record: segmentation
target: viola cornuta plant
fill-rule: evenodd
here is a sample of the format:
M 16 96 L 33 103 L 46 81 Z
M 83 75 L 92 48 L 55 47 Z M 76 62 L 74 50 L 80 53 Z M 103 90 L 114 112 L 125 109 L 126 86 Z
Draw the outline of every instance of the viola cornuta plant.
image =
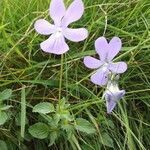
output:
M 84 58 L 84 62 L 85 66 L 91 69 L 96 69 L 96 71 L 91 77 L 91 81 L 95 84 L 102 86 L 107 84 L 108 80 L 108 76 L 110 73 L 117 74 L 124 73 L 127 69 L 127 64 L 124 62 L 113 62 L 114 57 L 118 54 L 121 49 L 122 44 L 120 39 L 118 37 L 114 37 L 108 44 L 107 40 L 104 37 L 100 37 L 95 41 L 95 45 L 96 51 L 99 56 L 100 59 L 97 59 L 90 56 L 88 56 Z
M 40 44 L 41 49 L 46 52 L 55 54 L 60 55 L 67 52 L 69 50 L 69 46 L 67 44 L 65 40 L 65 38 L 71 41 L 76 42 L 82 41 L 87 38 L 88 34 L 88 31 L 84 28 L 73 29 L 68 27 L 70 24 L 80 19 L 83 14 L 84 10 L 84 6 L 82 0 L 74 0 L 71 4 L 66 10 L 63 0 L 52 0 L 50 5 L 49 12 L 50 16 L 52 19 L 54 23 L 54 24 L 49 23 L 49 22 L 44 19 L 40 19 L 35 22 L 34 27 L 36 31 L 40 34 L 45 35 L 50 35 L 50 37 L 45 41 Z
M 106 100 L 106 105 L 108 114 L 109 112 L 110 114 L 116 105 L 117 101 L 121 99 L 124 96 L 125 92 L 124 90 L 119 91 L 117 80 L 116 82 L 116 77 L 114 77 L 113 81 L 111 77 L 115 76 L 118 74 L 124 73 L 127 69 L 127 64 L 124 62 L 115 62 L 113 61 L 114 57 L 118 54 L 121 49 L 122 45 L 120 38 L 116 37 L 112 38 L 112 39 L 108 44 L 108 42 L 105 37 L 100 37 L 95 41 L 95 45 L 96 51 L 99 56 L 99 59 L 90 56 L 86 56 L 84 59 L 84 62 L 85 66 L 91 69 L 97 69 L 91 77 L 91 81 L 95 84 L 100 86 L 104 86 L 107 85 L 106 91 L 104 92 L 104 96 Z
M 150 0 L 0 0 L 0 150 L 150 150 L 150 46 Z

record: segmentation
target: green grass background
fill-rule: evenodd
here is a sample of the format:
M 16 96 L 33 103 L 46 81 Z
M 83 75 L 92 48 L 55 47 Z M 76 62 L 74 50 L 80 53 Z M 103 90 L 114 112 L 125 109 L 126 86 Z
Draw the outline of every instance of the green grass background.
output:
M 62 137 L 55 145 L 50 148 L 47 147 L 46 141 L 36 139 L 29 141 L 19 138 L 20 129 L 14 125 L 14 121 L 17 114 L 21 109 L 20 105 L 21 101 L 21 92 L 22 88 L 26 87 L 27 118 L 29 119 L 31 124 L 37 122 L 36 117 L 32 112 L 31 107 L 41 101 L 49 101 L 57 104 L 59 93 L 59 83 L 61 74 L 63 78 L 61 91 L 61 97 L 66 97 L 71 104 L 71 110 L 74 115 L 84 117 L 94 124 L 97 128 L 97 134 L 93 136 L 78 135 L 77 139 L 80 145 L 81 149 L 86 150 L 114 149 L 121 150 L 150 150 L 150 60 L 150 0 L 83 0 L 85 5 L 85 12 L 81 20 L 71 25 L 71 27 L 83 27 L 88 28 L 90 35 L 84 42 L 76 43 L 67 41 L 70 47 L 69 52 L 64 55 L 64 59 L 62 64 L 61 57 L 45 53 L 40 50 L 39 43 L 48 38 L 45 36 L 38 35 L 33 28 L 34 21 L 40 18 L 45 18 L 51 22 L 48 14 L 49 0 L 0 0 L 0 91 L 9 88 L 13 89 L 13 96 L 9 102 L 14 106 L 11 119 L 4 127 L 0 127 L 0 139 L 7 141 L 10 150 L 19 149 L 32 149 L 39 150 L 54 149 L 67 150 L 71 148 L 68 142 Z M 104 89 L 96 86 L 90 82 L 89 78 L 91 71 L 86 68 L 83 64 L 83 58 L 87 55 L 95 55 L 94 42 L 99 36 L 104 36 L 110 39 L 114 36 L 119 36 L 123 42 L 123 49 L 115 60 L 122 60 L 128 62 L 128 70 L 121 76 L 120 87 L 126 90 L 126 96 L 115 109 L 112 115 L 106 115 L 105 103 L 101 98 Z M 63 65 L 63 74 L 60 70 L 61 65 Z M 101 137 L 104 132 L 108 136 Z M 69 5 L 70 0 L 64 2 Z M 106 144 L 101 144 L 104 139 Z

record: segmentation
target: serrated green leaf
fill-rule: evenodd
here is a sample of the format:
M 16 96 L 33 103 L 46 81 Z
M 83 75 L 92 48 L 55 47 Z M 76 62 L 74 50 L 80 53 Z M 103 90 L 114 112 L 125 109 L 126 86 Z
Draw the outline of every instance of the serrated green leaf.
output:
M 5 142 L 5 141 L 0 140 L 0 149 L 3 150 L 8 150 L 7 145 Z
M 54 108 L 53 104 L 52 104 L 48 102 L 43 102 L 41 103 L 40 103 L 34 106 L 33 108 L 33 112 L 39 112 L 37 113 L 47 114 L 55 111 Z
M 37 123 L 29 127 L 29 133 L 34 137 L 40 139 L 44 139 L 48 137 L 49 133 L 49 127 L 44 123 L 39 123 L 41 122 Z
M 60 119 L 64 119 L 69 121 L 73 121 L 74 118 L 73 117 L 68 110 L 63 110 L 57 113 L 60 115 Z
M 0 112 L 0 125 L 2 125 L 7 121 L 8 117 L 9 116 L 5 113 L 7 112 L 2 112 L 4 111 Z
M 60 114 L 56 113 L 55 115 L 54 113 L 53 119 L 54 121 L 50 123 L 52 124 L 56 126 L 56 124 L 57 126 L 61 118 Z
M 58 137 L 58 135 L 57 131 L 54 131 L 50 133 L 50 141 L 49 146 L 52 146 L 55 142 Z
M 74 129 L 72 124 L 70 124 L 67 120 L 63 120 L 62 122 L 61 120 L 61 128 L 66 131 L 73 131 L 73 129 Z
M 6 100 L 10 98 L 12 94 L 12 90 L 11 89 L 8 89 L 4 90 L 4 91 L 0 93 L 0 100 Z
M 106 146 L 111 147 L 113 148 L 114 146 L 113 140 L 112 139 L 107 133 L 103 133 L 102 136 L 102 144 Z
M 80 131 L 83 132 L 87 133 L 88 134 L 96 133 L 94 132 L 96 131 L 92 124 L 88 121 L 82 118 L 77 118 L 76 121 L 75 128 Z

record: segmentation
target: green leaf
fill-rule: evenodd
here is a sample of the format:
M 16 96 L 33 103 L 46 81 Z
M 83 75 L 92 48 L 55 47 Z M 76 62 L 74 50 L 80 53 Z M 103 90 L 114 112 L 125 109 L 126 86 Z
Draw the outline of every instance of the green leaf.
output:
M 51 122 L 51 124 L 58 125 L 59 122 L 61 118 L 60 114 L 56 113 L 55 115 L 54 113 L 53 120 L 55 121 Z
M 107 133 L 103 133 L 102 136 L 102 144 L 106 146 L 111 147 L 113 148 L 114 146 L 113 140 L 112 139 Z
M 77 118 L 76 121 L 75 128 L 80 131 L 83 132 L 87 133 L 88 134 L 96 133 L 94 132 L 96 131 L 92 124 L 88 121 L 82 118 Z
M 74 118 L 73 117 L 68 110 L 63 110 L 59 112 L 56 112 L 60 115 L 60 119 L 64 119 L 69 121 L 73 121 Z
M 3 150 L 8 150 L 6 143 L 4 141 L 0 140 L 0 149 Z
M 52 146 L 55 142 L 58 137 L 58 135 L 57 131 L 54 131 L 50 133 L 50 142 L 48 146 Z
M 67 120 L 63 120 L 62 122 L 61 120 L 61 128 L 66 131 L 73 131 L 73 129 L 74 129 L 72 124 L 70 124 Z
M 37 123 L 29 127 L 29 133 L 34 137 L 40 139 L 44 139 L 48 137 L 49 133 L 49 127 L 44 123 L 39 123 L 41 122 Z
M 33 108 L 33 112 L 39 112 L 37 113 L 47 114 L 53 112 L 54 112 L 54 108 L 53 104 L 52 104 L 48 102 L 44 102 L 40 103 L 34 106 Z
M 7 121 L 8 117 L 9 116 L 5 113 L 7 112 L 0 112 L 0 125 L 2 125 Z
M 11 89 L 8 89 L 4 90 L 4 91 L 0 93 L 0 100 L 6 100 L 10 98 L 12 94 L 12 90 Z

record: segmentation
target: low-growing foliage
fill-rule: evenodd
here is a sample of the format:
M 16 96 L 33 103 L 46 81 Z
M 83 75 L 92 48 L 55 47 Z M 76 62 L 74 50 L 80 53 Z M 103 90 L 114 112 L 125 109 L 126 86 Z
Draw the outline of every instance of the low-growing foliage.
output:
M 3 91 L 0 93 L 0 125 L 2 125 L 9 119 L 9 115 L 10 115 L 8 112 L 8 111 L 12 106 L 13 105 L 8 105 L 4 103 L 4 102 L 10 98 L 12 94 L 12 90 L 11 89 L 7 89 Z
M 69 110 L 69 104 L 67 104 L 65 99 L 62 99 L 56 106 L 56 108 L 55 109 L 52 103 L 46 102 L 40 103 L 34 106 L 33 108 L 33 112 L 35 112 L 39 113 L 45 122 L 46 123 L 40 122 L 39 122 L 31 126 L 30 125 L 29 132 L 33 137 L 40 139 L 45 139 L 45 138 L 49 139 L 49 146 L 53 145 L 57 139 L 58 138 L 62 136 L 66 137 L 70 142 L 76 144 L 75 138 L 78 130 L 79 131 L 84 132 L 88 134 L 94 134 L 96 130 L 95 129 L 93 125 L 87 120 L 82 118 L 75 118 L 75 116 L 71 115 L 70 111 Z

